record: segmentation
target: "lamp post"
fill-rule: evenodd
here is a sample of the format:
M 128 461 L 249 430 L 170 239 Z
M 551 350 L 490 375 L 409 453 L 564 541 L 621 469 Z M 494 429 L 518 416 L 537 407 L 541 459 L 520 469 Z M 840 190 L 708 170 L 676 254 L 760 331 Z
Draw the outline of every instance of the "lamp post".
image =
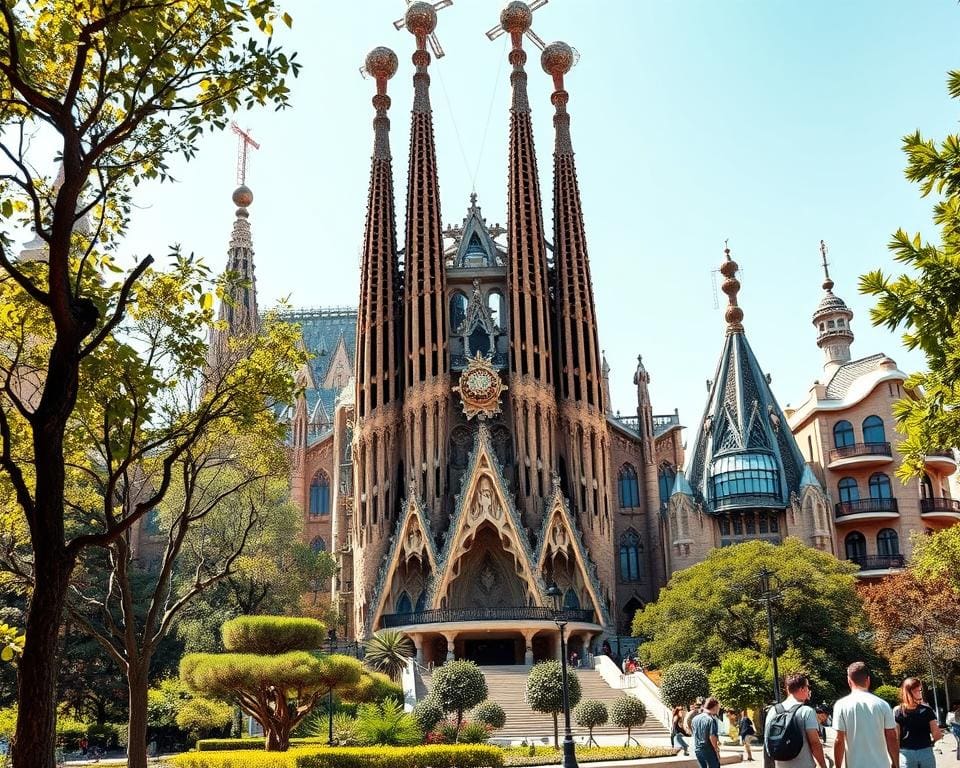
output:
M 782 598 L 782 589 L 779 580 L 774 573 L 763 565 L 758 575 L 758 584 L 760 593 L 757 599 L 765 604 L 768 628 L 768 637 L 773 675 L 773 691 L 774 697 L 773 702 L 778 703 L 780 699 L 778 661 L 775 632 L 772 609 L 772 603 Z
M 333 735 L 333 690 L 332 686 L 328 692 L 327 702 L 328 714 L 328 746 L 332 747 Z M 334 651 L 336 636 L 335 628 L 332 627 L 327 630 L 328 652 L 331 656 Z
M 562 749 L 562 768 L 578 768 L 575 753 L 575 745 L 572 737 L 568 689 L 567 656 L 564 631 L 567 623 L 560 609 L 561 605 L 562 593 L 555 583 L 551 583 L 545 594 L 553 601 L 553 620 L 559 630 L 560 639 L 562 699 L 565 723 L 565 734 Z

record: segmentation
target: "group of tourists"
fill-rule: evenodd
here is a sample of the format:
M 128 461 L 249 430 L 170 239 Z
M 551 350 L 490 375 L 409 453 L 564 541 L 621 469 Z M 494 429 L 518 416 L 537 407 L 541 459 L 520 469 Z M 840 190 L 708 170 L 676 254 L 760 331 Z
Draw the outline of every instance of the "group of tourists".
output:
M 870 673 L 864 662 L 855 662 L 846 669 L 850 694 L 839 699 L 833 706 L 832 725 L 836 735 L 832 750 L 826 750 L 826 726 L 831 715 L 827 708 L 808 705 L 811 695 L 809 679 L 802 673 L 788 674 L 785 680 L 787 696 L 767 712 L 764 729 L 764 749 L 777 768 L 929 768 L 935 768 L 933 745 L 943 737 L 935 711 L 924 702 L 922 682 L 912 677 L 903 681 L 900 692 L 900 702 L 895 708 L 870 692 Z M 719 768 L 720 704 L 715 697 L 698 700 L 686 710 L 682 707 L 673 708 L 671 735 L 672 744 L 689 754 L 689 737 L 700 768 Z M 737 729 L 747 762 L 754 760 L 751 747 L 758 742 L 757 732 L 747 711 L 739 713 Z M 947 724 L 956 741 L 957 756 L 960 760 L 960 707 L 959 703 L 947 717 Z

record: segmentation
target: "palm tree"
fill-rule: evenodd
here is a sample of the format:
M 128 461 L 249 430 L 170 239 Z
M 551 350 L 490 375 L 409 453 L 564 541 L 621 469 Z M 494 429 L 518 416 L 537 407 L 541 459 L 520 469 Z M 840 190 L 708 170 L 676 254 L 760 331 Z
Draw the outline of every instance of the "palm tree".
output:
M 387 629 L 376 633 L 366 642 L 364 662 L 370 668 L 385 673 L 394 681 L 398 681 L 403 670 L 415 653 L 415 647 L 412 641 L 403 633 L 397 630 Z

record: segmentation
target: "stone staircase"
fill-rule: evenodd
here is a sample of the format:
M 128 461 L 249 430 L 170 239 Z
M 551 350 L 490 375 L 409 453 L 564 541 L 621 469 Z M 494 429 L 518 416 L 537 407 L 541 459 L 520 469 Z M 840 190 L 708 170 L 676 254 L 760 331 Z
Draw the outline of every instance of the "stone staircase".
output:
M 525 702 L 526 682 L 530 667 L 515 665 L 511 666 L 485 666 L 481 667 L 487 682 L 489 700 L 499 703 L 504 709 L 507 718 L 505 727 L 495 733 L 495 738 L 518 739 L 553 739 L 553 720 L 551 715 L 532 711 Z M 582 689 L 581 701 L 594 698 L 609 705 L 624 693 L 610 687 L 595 670 L 576 670 Z M 648 716 L 646 723 L 639 728 L 634 728 L 631 734 L 642 741 L 659 740 L 669 740 L 669 732 L 652 716 Z M 626 731 L 609 724 L 594 729 L 594 735 L 621 735 L 626 739 Z M 575 736 L 586 736 L 587 730 L 577 727 L 571 711 L 571 725 Z M 430 675 L 423 673 L 421 679 L 425 690 L 430 689 Z M 562 714 L 559 720 L 560 736 L 564 735 Z M 421 688 L 418 681 L 418 695 Z

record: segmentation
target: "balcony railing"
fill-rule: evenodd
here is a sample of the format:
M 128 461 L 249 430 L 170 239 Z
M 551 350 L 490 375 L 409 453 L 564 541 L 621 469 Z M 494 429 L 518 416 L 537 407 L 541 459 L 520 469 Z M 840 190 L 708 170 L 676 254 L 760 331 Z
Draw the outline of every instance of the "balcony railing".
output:
M 899 513 L 898 504 L 896 498 L 870 498 L 853 501 L 841 502 L 835 505 L 836 516 L 841 517 L 860 514 L 873 513 Z
M 938 498 L 924 498 L 920 500 L 920 507 L 921 513 L 942 512 L 950 512 L 960 514 L 960 500 L 948 498 Z
M 862 456 L 881 456 L 892 457 L 892 452 L 890 442 L 869 442 L 865 443 L 857 443 L 829 450 L 829 462 L 841 459 Z
M 428 610 L 396 614 L 387 614 L 382 617 L 382 626 L 386 628 L 422 624 L 480 621 L 527 620 L 544 620 L 551 621 L 557 619 L 568 622 L 594 623 L 594 614 L 592 610 L 574 609 L 566 609 L 556 612 L 549 608 L 536 606 L 521 606 L 519 607 L 508 607 Z
M 848 558 L 860 567 L 861 571 L 880 570 L 899 568 L 905 567 L 905 556 L 901 554 L 894 555 L 868 555 Z

